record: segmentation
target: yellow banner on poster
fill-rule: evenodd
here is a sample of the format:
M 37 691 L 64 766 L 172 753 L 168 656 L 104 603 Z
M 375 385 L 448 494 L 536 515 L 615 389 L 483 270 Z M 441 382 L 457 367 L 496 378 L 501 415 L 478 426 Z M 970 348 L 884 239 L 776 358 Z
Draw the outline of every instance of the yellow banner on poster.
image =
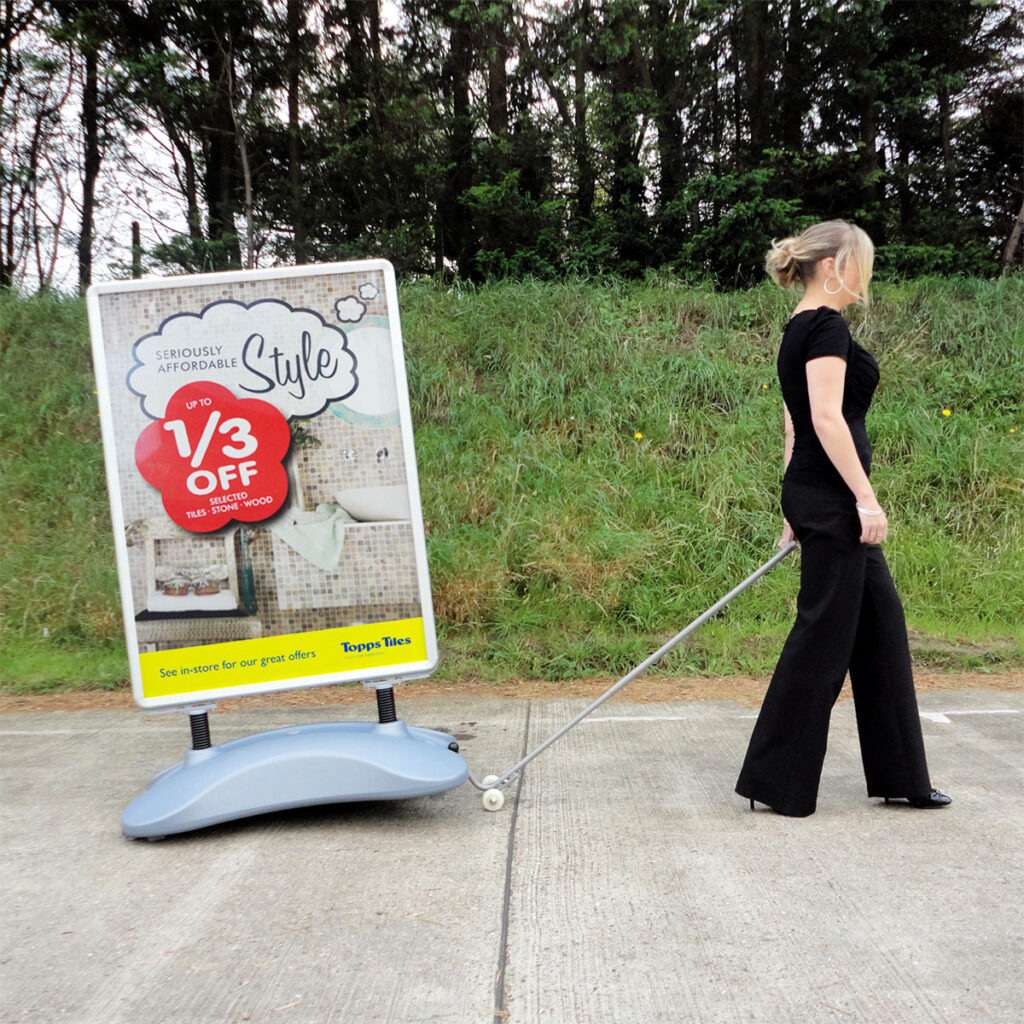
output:
M 144 698 L 163 697 L 329 675 L 346 675 L 360 670 L 422 662 L 427 659 L 425 632 L 422 617 L 228 642 L 155 652 L 142 652 L 139 656 Z

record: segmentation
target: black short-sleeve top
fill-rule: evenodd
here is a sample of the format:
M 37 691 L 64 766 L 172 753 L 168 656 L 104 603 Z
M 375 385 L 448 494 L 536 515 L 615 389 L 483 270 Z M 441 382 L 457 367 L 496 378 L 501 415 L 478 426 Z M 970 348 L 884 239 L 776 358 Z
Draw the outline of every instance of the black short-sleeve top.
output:
M 812 423 L 805 366 L 809 361 L 824 356 L 838 356 L 846 362 L 842 414 L 849 427 L 859 458 L 866 472 L 870 473 L 871 447 L 866 431 L 865 418 L 879 379 L 878 365 L 872 356 L 852 338 L 846 321 L 839 312 L 827 306 L 794 314 L 785 329 L 777 361 L 777 369 L 783 397 L 792 419 L 794 430 L 794 448 L 786 474 L 786 480 L 850 493 L 849 489 L 822 447 Z

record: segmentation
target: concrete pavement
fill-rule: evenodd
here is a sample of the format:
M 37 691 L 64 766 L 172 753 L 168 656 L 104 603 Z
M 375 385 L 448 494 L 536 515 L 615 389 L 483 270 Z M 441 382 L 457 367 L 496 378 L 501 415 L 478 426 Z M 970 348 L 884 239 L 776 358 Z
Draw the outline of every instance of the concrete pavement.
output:
M 468 784 L 438 797 L 309 808 L 226 824 L 156 842 L 124 840 L 118 818 L 152 775 L 181 758 L 189 737 L 183 716 L 97 711 L 16 714 L 0 717 L 2 754 L 4 937 L 0 968 L 0 1020 L 8 1024 L 168 1024 L 380 1022 L 666 1024 L 853 1024 L 1024 1023 L 1024 692 L 930 692 L 920 701 L 933 780 L 956 800 L 948 810 L 918 811 L 865 798 L 851 703 L 836 707 L 817 814 L 805 820 L 752 811 L 731 792 L 754 712 L 726 702 L 631 704 L 625 695 L 608 703 L 528 767 L 499 813 L 487 813 Z M 454 732 L 475 776 L 502 772 L 586 705 L 577 700 L 404 700 L 400 688 L 397 708 L 409 723 Z M 214 743 L 302 722 L 373 718 L 372 701 L 358 707 L 254 709 L 210 716 Z

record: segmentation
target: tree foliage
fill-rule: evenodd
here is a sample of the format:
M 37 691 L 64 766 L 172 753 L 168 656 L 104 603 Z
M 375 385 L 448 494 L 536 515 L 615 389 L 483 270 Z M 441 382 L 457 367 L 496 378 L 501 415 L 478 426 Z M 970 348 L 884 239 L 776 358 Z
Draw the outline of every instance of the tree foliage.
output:
M 179 229 L 145 254 L 156 269 L 193 270 L 383 255 L 406 274 L 453 274 L 468 279 L 574 273 L 634 276 L 662 266 L 733 287 L 756 279 L 767 239 L 822 217 L 844 216 L 865 225 L 879 246 L 881 268 L 891 273 L 992 273 L 1021 263 L 1020 216 L 1024 199 L 1024 81 L 1021 71 L 1023 0 L 521 0 L 56 0 L 5 0 L 0 85 L 4 90 L 0 199 L 8 223 L 2 284 L 26 278 L 33 228 L 25 216 L 49 167 L 24 149 L 34 124 L 45 127 L 57 66 L 77 81 L 82 110 L 82 218 L 77 243 L 84 285 L 89 280 L 96 176 L 121 176 L 175 199 Z M 144 156 L 163 147 L 161 170 Z

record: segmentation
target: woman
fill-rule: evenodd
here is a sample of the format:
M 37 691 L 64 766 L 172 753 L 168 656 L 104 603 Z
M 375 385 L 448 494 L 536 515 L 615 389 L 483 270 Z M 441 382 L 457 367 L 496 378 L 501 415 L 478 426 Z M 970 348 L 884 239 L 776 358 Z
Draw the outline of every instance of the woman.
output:
M 867 305 L 874 249 L 865 231 L 842 221 L 828 221 L 775 243 L 767 255 L 767 271 L 779 286 L 803 285 L 803 293 L 784 331 L 777 366 L 785 408 L 785 473 L 782 490 L 783 528 L 780 547 L 795 539 L 801 544 L 801 580 L 796 621 L 785 644 L 754 729 L 735 791 L 784 815 L 803 817 L 814 813 L 832 708 L 849 670 L 868 796 L 906 799 L 916 808 L 947 806 L 952 800 L 931 787 L 924 751 L 903 611 L 880 546 L 886 539 L 889 525 L 869 480 L 871 452 L 864 419 L 880 375 L 874 358 L 852 338 L 840 310 L 853 301 Z

